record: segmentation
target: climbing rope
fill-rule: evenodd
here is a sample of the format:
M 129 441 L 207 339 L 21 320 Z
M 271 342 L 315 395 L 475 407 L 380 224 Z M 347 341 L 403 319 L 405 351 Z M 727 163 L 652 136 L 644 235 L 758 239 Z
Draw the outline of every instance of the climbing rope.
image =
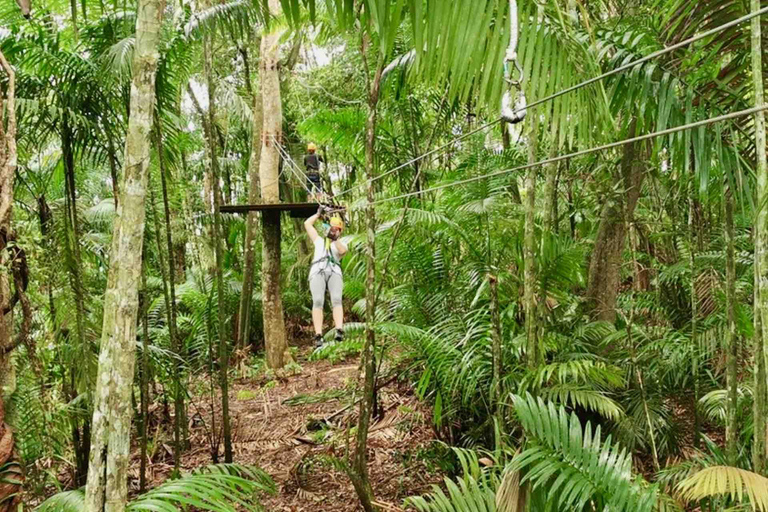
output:
M 502 98 L 501 105 L 501 119 L 508 124 L 515 124 L 520 122 L 526 117 L 526 99 L 522 83 L 524 79 L 524 72 L 517 59 L 517 50 L 519 35 L 517 0 L 509 0 L 510 36 L 510 42 L 506 52 L 504 62 L 505 80 L 507 88 Z M 513 69 L 517 71 L 518 75 L 516 78 L 512 76 Z
M 292 159 L 285 148 L 284 149 L 272 134 L 272 142 L 278 150 L 284 162 L 284 168 L 287 167 L 291 173 L 308 193 L 311 195 L 312 193 L 307 184 L 308 177 L 298 167 Z
M 752 115 L 768 109 L 768 103 L 760 106 L 731 113 L 643 135 L 567 154 L 512 168 L 436 186 L 427 189 L 391 197 L 383 198 L 370 203 L 375 206 L 380 204 L 448 188 L 484 180 L 528 169 L 534 167 L 538 167 L 619 147 L 629 144 L 652 139 L 725 121 Z M 350 211 L 363 210 L 366 205 L 349 208 Z
M 768 6 L 736 19 L 675 44 L 660 50 L 595 77 L 574 85 L 528 104 L 524 110 L 528 110 L 585 87 L 664 55 L 706 38 L 758 16 L 768 13 Z M 359 188 L 383 178 L 401 169 L 450 147 L 462 140 L 495 124 L 504 118 L 500 117 L 492 121 L 456 138 L 441 146 L 414 158 L 378 176 L 354 186 L 337 194 L 337 198 Z M 516 108 L 511 111 L 513 115 L 521 114 L 523 109 Z
M 306 174 L 291 157 L 286 148 L 282 147 L 273 136 L 273 142 L 280 151 L 284 161 L 287 161 L 294 171 L 295 168 L 295 173 L 299 180 L 310 195 L 312 194 L 311 190 L 306 186 L 306 182 L 310 180 Z M 343 212 L 347 209 L 342 208 L 331 208 L 327 209 L 327 213 Z M 337 202 L 334 196 L 328 196 L 332 205 L 338 206 Z

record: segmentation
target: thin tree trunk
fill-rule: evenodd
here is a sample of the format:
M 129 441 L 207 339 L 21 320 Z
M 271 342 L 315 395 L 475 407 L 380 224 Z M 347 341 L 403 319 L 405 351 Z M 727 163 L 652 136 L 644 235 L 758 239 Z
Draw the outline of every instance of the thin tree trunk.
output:
M 175 247 L 173 243 L 170 205 L 168 197 L 167 176 L 168 169 L 165 164 L 162 128 L 160 120 L 156 115 L 155 120 L 155 134 L 163 201 L 168 261 L 168 301 L 169 333 L 171 348 L 177 355 L 174 362 L 173 378 L 174 382 L 174 408 L 175 412 L 174 427 L 174 468 L 178 474 L 181 455 L 185 442 L 181 436 L 181 426 L 186 423 L 184 390 L 181 382 L 182 366 L 180 360 L 182 356 L 182 345 L 178 335 L 176 295 L 175 290 L 175 266 L 174 259 Z
M 12 339 L 12 316 L 3 314 L 6 308 L 11 308 L 10 286 L 7 273 L 3 272 L 0 280 L 0 468 L 4 468 L 6 478 L 0 481 L 0 509 L 4 512 L 15 512 L 21 500 L 20 487 L 14 480 L 21 480 L 21 468 L 15 461 L 13 432 L 4 421 L 5 415 L 3 392 L 11 371 L 10 356 L 18 342 Z M 3 55 L 0 51 L 0 65 L 8 80 L 4 98 L 0 94 L 0 257 L 4 268 L 7 261 L 6 245 L 11 232 L 11 227 L 13 200 L 13 185 L 17 162 L 15 99 L 15 72 Z
M 557 230 L 557 185 L 560 163 L 546 165 L 546 179 L 544 191 L 544 199 L 545 203 L 544 208 L 544 219 L 545 233 L 555 233 Z M 550 158 L 556 157 L 558 148 L 557 143 L 557 130 L 554 130 L 552 144 L 550 151 Z
M 638 157 L 638 144 L 625 144 L 619 171 L 615 178 L 615 184 L 623 191 L 605 201 L 601 215 L 597 236 L 589 264 L 589 273 L 587 298 L 591 305 L 595 319 L 614 323 L 616 315 L 616 303 L 619 289 L 621 260 L 626 238 L 625 219 L 631 218 L 638 200 L 645 175 L 643 160 Z M 636 132 L 636 120 L 632 119 L 627 137 L 634 137 Z
M 85 292 L 81 276 L 82 266 L 79 226 L 77 211 L 76 188 L 74 156 L 72 145 L 72 132 L 66 117 L 63 122 L 62 133 L 62 154 L 65 171 L 65 180 L 67 215 L 65 225 L 68 235 L 68 242 L 67 249 L 70 253 L 71 261 L 69 267 L 70 283 L 72 288 L 76 306 L 75 314 L 78 342 L 82 347 L 85 342 Z
M 498 280 L 497 276 L 489 275 L 490 307 L 492 348 L 493 370 L 493 379 L 491 403 L 498 423 L 498 428 L 503 430 L 503 423 L 501 391 L 502 367 L 502 344 L 500 312 L 498 294 Z
M 238 336 L 237 345 L 239 349 L 244 349 L 250 339 L 251 318 L 256 241 L 258 217 L 256 212 L 249 212 L 247 217 L 244 252 L 244 259 L 243 286 L 240 301 L 238 319 Z M 260 184 L 259 169 L 262 149 L 263 101 L 261 92 L 253 94 L 253 116 L 251 152 L 249 162 L 249 204 L 255 204 L 259 202 L 260 194 Z
M 173 278 L 168 275 L 165 255 L 163 254 L 162 241 L 162 230 L 156 206 L 154 190 L 150 174 L 148 187 L 149 191 L 149 212 L 154 223 L 155 243 L 157 250 L 157 254 L 163 287 L 163 295 L 165 307 L 166 321 L 169 327 L 169 335 L 173 344 L 173 335 L 171 334 L 172 316 L 171 312 L 172 308 L 169 290 L 169 281 Z M 180 426 L 181 418 L 175 409 L 176 416 L 174 419 L 174 471 L 179 472 L 181 451 Z M 178 364 L 174 363 L 174 371 L 172 375 L 172 391 L 174 398 L 174 405 L 176 405 L 176 396 L 180 389 L 180 373 L 176 373 Z M 173 349 L 177 354 L 180 358 L 180 354 Z
M 213 158 L 210 154 L 211 148 L 209 141 L 213 132 L 209 124 L 209 120 L 202 108 L 190 83 L 187 83 L 187 90 L 194 108 L 199 115 L 204 134 L 206 156 L 204 164 L 205 168 L 203 178 L 203 204 L 205 212 L 208 216 L 214 216 L 212 184 L 212 171 L 211 169 Z M 210 243 L 204 243 L 198 246 L 196 237 L 195 246 L 199 249 L 198 253 L 201 269 L 205 269 L 207 273 L 213 275 L 215 272 L 215 262 L 212 247 L 214 240 L 213 234 L 214 230 L 213 224 L 211 224 L 209 233 Z M 184 156 L 181 160 L 186 167 Z M 185 175 L 189 174 L 185 170 Z
M 262 39 L 260 68 L 263 104 L 263 117 L 262 146 L 259 166 L 262 199 L 263 203 L 279 203 L 279 154 L 276 145 L 282 139 L 282 104 L 279 71 L 279 45 L 281 30 L 271 27 L 270 31 L 264 34 Z M 265 346 L 267 359 L 267 367 L 272 368 L 281 368 L 292 359 L 287 346 L 280 280 L 281 249 L 280 244 L 280 214 L 262 215 L 262 302 Z M 269 0 L 270 16 L 279 16 L 281 8 L 279 0 Z
M 218 332 L 219 384 L 221 389 L 223 437 L 226 463 L 231 463 L 233 459 L 231 437 L 231 427 L 229 415 L 228 381 L 229 355 L 226 327 L 226 303 L 224 290 L 222 238 L 224 237 L 220 208 L 222 201 L 220 181 L 220 172 L 217 151 L 215 113 L 215 81 L 213 75 L 212 36 L 207 33 L 203 36 L 204 68 L 208 92 L 208 136 L 214 214 L 213 230 L 216 280 L 218 301 Z
M 527 342 L 527 358 L 529 366 L 534 367 L 538 365 L 540 357 L 537 335 L 536 308 L 536 280 L 535 257 L 536 240 L 535 231 L 535 200 L 537 169 L 535 166 L 528 169 L 525 180 L 525 197 L 524 201 L 525 209 L 524 246 L 523 252 L 524 256 L 524 303 L 525 327 Z M 536 153 L 538 130 L 538 118 L 534 115 L 531 119 L 528 147 L 528 160 L 530 164 L 536 161 Z
M 691 271 L 691 279 L 690 283 L 691 291 L 690 301 L 691 311 L 691 342 L 693 349 L 692 365 L 693 369 L 694 397 L 694 420 L 693 447 L 698 448 L 701 428 L 700 421 L 700 415 L 698 411 L 699 391 L 699 369 L 698 346 L 698 299 L 696 288 L 697 273 L 695 255 L 696 257 L 696 224 L 694 219 L 695 213 L 694 183 L 695 179 L 694 173 L 692 171 L 689 179 L 688 190 L 689 214 L 688 218 L 689 238 L 689 263 Z
M 384 59 L 379 55 L 374 77 L 370 79 L 370 72 L 367 59 L 367 43 L 363 35 L 361 52 L 365 66 L 369 95 L 365 139 L 365 165 L 367 180 L 366 231 L 366 313 L 365 340 L 361 355 L 361 366 L 364 372 L 364 385 L 363 396 L 359 408 L 355 452 L 350 476 L 362 506 L 366 512 L 373 512 L 379 509 L 374 504 L 373 490 L 369 478 L 367 464 L 367 441 L 371 415 L 374 409 L 375 379 L 375 332 L 374 327 L 376 318 L 376 272 L 375 243 L 376 221 L 374 202 L 375 198 L 375 185 L 373 181 L 376 175 L 375 143 L 376 133 L 377 113 Z
M 142 348 L 140 374 L 141 420 L 139 427 L 140 449 L 140 470 L 139 474 L 140 484 L 140 492 L 143 493 L 146 489 L 146 470 L 148 443 L 147 432 L 148 434 L 149 408 L 149 328 L 148 323 L 149 295 L 146 284 L 146 265 L 142 265 L 142 316 L 141 320 L 142 324 Z
M 77 11 L 77 4 L 76 0 L 70 0 L 70 7 L 71 19 L 74 33 L 75 43 L 78 39 L 78 34 Z
M 660 470 L 660 467 L 653 423 L 651 417 L 648 405 L 647 394 L 644 381 L 643 372 L 637 360 L 637 348 L 635 345 L 633 334 L 634 330 L 634 320 L 636 309 L 636 290 L 634 287 L 631 293 L 631 305 L 630 314 L 626 321 L 627 343 L 630 348 L 635 374 L 638 384 L 645 418 L 649 436 L 651 443 L 651 451 L 654 470 L 657 474 Z M 635 241 L 637 232 L 631 218 L 627 219 L 630 242 L 630 248 L 633 267 L 637 268 L 637 250 Z
M 726 449 L 728 464 L 736 467 L 738 454 L 737 394 L 738 388 L 738 371 L 737 367 L 738 355 L 738 335 L 735 320 L 736 316 L 735 273 L 735 261 L 733 211 L 733 194 L 731 188 L 724 184 L 726 188 L 724 196 L 724 215 L 725 219 L 724 234 L 726 245 L 726 297 L 727 319 L 727 383 L 728 393 L 726 421 Z
M 756 222 L 755 251 L 754 257 L 757 280 L 755 307 L 755 317 L 761 316 L 761 328 L 755 330 L 755 367 L 754 430 L 755 434 L 753 460 L 754 471 L 760 474 L 765 472 L 766 450 L 768 446 L 766 442 L 766 407 L 768 403 L 767 361 L 768 351 L 766 347 L 768 340 L 768 210 L 765 205 L 768 201 L 768 167 L 766 163 L 766 131 L 764 110 L 755 114 L 755 130 L 757 193 L 758 214 Z M 764 88 L 762 68 L 762 54 L 761 17 L 757 16 L 751 20 L 751 38 L 752 72 L 755 101 L 755 106 L 760 107 L 764 106 Z M 751 0 L 752 13 L 761 9 L 761 0 Z
M 64 225 L 67 242 L 64 249 L 66 256 L 69 281 L 75 303 L 76 337 L 78 346 L 82 349 L 86 346 L 85 333 L 85 291 L 82 279 L 82 260 L 81 256 L 79 222 L 77 212 L 77 204 L 74 150 L 72 146 L 72 131 L 66 116 L 63 121 L 61 138 L 62 146 L 62 156 L 65 173 L 65 220 Z M 72 423 L 73 446 L 75 454 L 75 469 L 74 480 L 77 486 L 81 486 L 86 482 L 89 463 L 90 439 L 90 422 L 87 418 L 83 420 L 82 431 L 79 425 L 79 420 L 75 418 Z M 77 394 L 73 371 L 70 386 L 71 400 L 75 399 Z
M 94 401 L 93 428 L 85 502 L 85 512 L 123 512 L 126 508 L 128 471 L 130 461 L 131 393 L 133 387 L 138 306 L 138 290 L 141 282 L 146 192 L 150 153 L 150 139 L 155 99 L 155 76 L 158 58 L 158 43 L 164 5 L 163 0 L 140 0 L 137 11 L 136 38 L 133 59 L 134 76 L 132 81 L 131 108 L 126 138 L 123 179 L 121 190 L 120 206 L 115 217 L 107 289 L 105 293 L 101 348 Z
M 570 174 L 570 160 L 566 160 L 565 165 L 565 173 L 568 178 L 567 181 L 567 189 L 568 211 L 569 225 L 571 237 L 572 240 L 576 240 L 576 230 L 577 224 L 576 220 L 575 203 L 573 189 L 573 183 L 575 179 Z

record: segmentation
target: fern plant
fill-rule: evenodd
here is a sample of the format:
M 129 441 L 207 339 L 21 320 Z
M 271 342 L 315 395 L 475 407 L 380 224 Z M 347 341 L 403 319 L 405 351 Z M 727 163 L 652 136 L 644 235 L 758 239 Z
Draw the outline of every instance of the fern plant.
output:
M 412 507 L 421 512 L 494 512 L 496 508 L 496 490 L 499 486 L 500 479 L 497 468 L 481 467 L 477 452 L 453 448 L 462 468 L 462 475 L 454 481 L 448 477 L 443 480 L 445 490 L 434 484 L 432 492 L 425 496 L 412 497 L 405 500 L 405 505 Z
M 530 483 L 535 500 L 540 500 L 548 504 L 555 510 L 607 510 L 641 512 L 654 510 L 659 500 L 659 491 L 657 485 L 650 485 L 638 476 L 632 474 L 632 455 L 617 444 L 613 444 L 611 437 L 602 438 L 600 425 L 594 430 L 589 422 L 584 428 L 575 413 L 568 414 L 564 408 L 526 394 L 526 396 L 513 395 L 514 409 L 527 437 L 523 450 L 511 463 L 512 468 L 522 473 L 521 484 Z
M 258 500 L 261 493 L 275 494 L 276 490 L 275 484 L 269 475 L 257 468 L 233 464 L 222 464 L 209 466 L 195 471 L 177 480 L 168 481 L 140 496 L 129 503 L 126 510 L 131 512 L 140 511 L 167 512 L 195 509 L 216 512 L 235 512 L 242 509 L 251 511 L 262 510 Z M 84 508 L 84 489 L 80 489 L 56 494 L 36 508 L 36 512 L 82 512 Z
M 750 471 L 739 468 L 724 466 L 712 466 L 704 469 L 688 477 L 678 485 L 678 489 L 683 497 L 690 501 L 708 501 L 713 498 L 728 497 L 732 502 L 750 505 L 753 510 L 768 511 L 768 478 Z

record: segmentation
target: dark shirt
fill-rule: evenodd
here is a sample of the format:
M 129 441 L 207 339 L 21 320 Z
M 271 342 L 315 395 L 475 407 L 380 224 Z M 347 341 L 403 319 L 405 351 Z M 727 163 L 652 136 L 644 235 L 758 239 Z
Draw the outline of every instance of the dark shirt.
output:
M 304 162 L 305 168 L 309 171 L 315 171 L 315 172 L 319 171 L 320 166 L 319 164 L 324 161 L 322 157 L 316 154 L 307 154 L 304 158 Z

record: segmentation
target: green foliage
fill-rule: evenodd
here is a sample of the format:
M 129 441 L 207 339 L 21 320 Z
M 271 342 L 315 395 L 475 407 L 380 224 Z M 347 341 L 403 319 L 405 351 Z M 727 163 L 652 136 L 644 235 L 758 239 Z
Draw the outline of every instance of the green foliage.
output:
M 250 390 L 246 389 L 240 389 L 242 390 L 238 390 L 236 397 L 238 401 L 244 401 L 251 400 L 257 397 L 256 393 Z
M 455 481 L 449 478 L 444 479 L 445 490 L 434 484 L 432 492 L 425 497 L 413 497 L 406 500 L 405 504 L 414 508 L 420 512 L 460 512 L 483 511 L 494 512 L 496 508 L 496 489 L 499 484 L 499 478 L 494 472 L 481 467 L 477 454 L 471 451 L 454 449 L 454 452 L 459 459 L 463 472 L 461 476 Z
M 282 401 L 282 405 L 295 406 L 311 404 L 323 403 L 331 401 L 343 399 L 351 394 L 350 390 L 344 389 L 329 389 L 314 393 L 301 393 L 288 398 Z
M 321 348 L 314 351 L 310 357 L 311 360 L 327 360 L 334 364 L 344 361 L 360 353 L 363 344 L 361 339 L 348 338 L 341 342 L 328 341 Z
M 583 428 L 576 414 L 568 415 L 562 406 L 557 408 L 552 404 L 528 395 L 523 397 L 515 395 L 513 399 L 516 414 L 528 437 L 524 450 L 512 460 L 512 467 L 524 474 L 520 483 L 530 482 L 535 490 L 545 494 L 548 503 L 556 503 L 560 510 L 586 510 L 593 507 L 632 511 L 653 510 L 658 500 L 658 490 L 656 486 L 649 486 L 639 477 L 633 477 L 631 455 L 617 444 L 613 444 L 610 436 L 602 440 L 600 425 L 593 431 L 590 422 Z
M 267 474 L 256 468 L 232 464 L 222 464 L 209 466 L 184 476 L 177 480 L 170 480 L 136 498 L 127 507 L 127 511 L 174 511 L 192 506 L 202 510 L 214 512 L 233 512 L 242 506 L 245 510 L 259 510 L 258 493 L 276 493 L 275 483 Z M 82 489 L 62 493 L 55 495 L 36 508 L 36 512 L 79 512 L 84 510 L 84 494 Z
M 763 511 L 768 510 L 768 479 L 758 474 L 738 468 L 721 466 L 714 466 L 702 470 L 682 481 L 678 487 L 682 495 L 687 499 L 693 501 L 698 501 L 708 498 L 726 495 L 738 503 L 749 503 L 753 509 Z
M 419 190 L 412 198 L 377 205 L 377 361 L 414 385 L 417 396 L 429 403 L 436 436 L 468 448 L 523 444 L 511 466 L 500 458 L 492 468 L 481 468 L 477 454 L 459 453 L 464 472 L 427 497 L 409 502 L 419 510 L 510 510 L 526 484 L 531 510 L 674 509 L 673 501 L 632 473 L 636 468 L 648 475 L 652 443 L 663 467 L 651 479 L 710 508 L 760 506 L 759 481 L 747 474 L 754 430 L 749 361 L 753 330 L 753 123 L 749 118 L 657 140 L 640 148 L 636 160 L 645 177 L 634 212 L 618 221 L 604 217 L 608 206 L 624 206 L 628 189 L 617 150 L 542 167 L 536 179 L 534 275 L 535 322 L 544 362 L 535 368 L 529 364 L 522 301 L 525 291 L 523 173 L 510 173 L 455 187 L 450 184 L 624 137 L 633 118 L 640 134 L 750 106 L 746 27 L 738 27 L 531 109 L 526 120 L 501 137 L 497 125 L 458 142 L 451 140 L 495 119 L 505 84 L 502 66 L 509 35 L 508 0 L 282 1 L 284 15 L 268 20 L 263 3 L 236 0 L 197 10 L 183 2 L 167 4 L 156 85 L 156 115 L 165 135 L 165 152 L 151 154 L 150 187 L 157 205 L 148 209 L 144 255 L 147 286 L 140 298 L 148 307 L 149 375 L 165 394 L 177 370 L 197 395 L 211 391 L 205 376 L 218 370 L 218 311 L 225 311 L 225 339 L 236 337 L 243 272 L 244 217 L 225 215 L 224 295 L 219 297 L 211 272 L 209 156 L 189 91 L 208 109 L 200 41 L 206 33 L 215 39 L 215 133 L 226 203 L 248 203 L 254 100 L 259 101 L 258 42 L 262 30 L 287 27 L 280 43 L 293 48 L 282 62 L 283 142 L 298 163 L 307 141 L 319 143 L 337 200 L 350 208 L 345 242 L 352 249 L 344 260 L 346 340 L 315 351 L 309 360 L 346 361 L 361 352 L 366 302 L 362 192 L 367 89 L 373 68 L 388 66 L 377 111 L 376 172 L 399 168 L 374 183 L 376 200 Z M 17 383 L 7 407 L 28 492 L 43 495 L 72 458 L 74 434 L 86 431 L 96 367 L 115 207 L 113 176 L 121 173 L 134 44 L 134 4 L 56 1 L 34 9 L 31 22 L 21 19 L 12 1 L 0 8 L 0 48 L 17 71 L 19 167 L 15 177 L 13 229 L 28 258 L 36 354 L 15 350 Z M 734 1 L 538 2 L 519 0 L 520 35 L 518 53 L 529 103 L 746 13 L 747 3 Z M 723 368 L 726 333 L 725 260 L 722 208 L 726 188 L 736 195 L 736 327 L 742 365 L 737 408 L 738 469 L 728 468 L 722 449 L 703 435 L 704 451 L 690 455 L 690 417 L 698 411 L 716 440 L 725 424 L 727 384 Z M 586 297 L 588 266 L 607 224 L 622 229 L 616 323 L 594 322 Z M 144 507 L 170 511 L 200 503 L 212 492 L 221 510 L 239 506 L 251 489 L 227 472 L 168 483 L 170 495 L 148 494 Z M 291 332 L 300 333 L 310 320 L 302 225 L 283 222 L 283 305 Z M 171 231 L 176 244 L 179 351 L 171 347 L 164 295 L 168 260 L 157 163 L 161 155 L 168 170 Z M 491 401 L 492 339 L 501 335 L 502 404 Z M 79 239 L 72 232 L 64 181 L 69 156 L 74 167 Z M 261 349 L 261 294 L 255 292 L 250 313 L 253 335 L 239 355 Z M 347 389 L 292 396 L 286 406 L 346 399 Z M 56 495 L 45 510 L 77 509 L 83 494 L 76 491 Z M 282 169 L 281 201 L 303 201 L 306 195 Z M 490 277 L 498 280 L 499 326 L 491 316 Z M 278 386 L 277 376 L 302 371 L 295 365 L 282 372 L 267 370 L 264 391 Z M 85 333 L 77 337 L 77 296 L 84 297 Z M 691 333 L 691 296 L 699 301 L 696 344 Z M 240 378 L 261 378 L 261 370 L 243 365 Z M 691 220 L 686 197 L 691 179 L 696 191 Z M 256 276 L 261 270 L 261 249 L 256 236 Z M 254 393 L 243 388 L 236 398 L 250 401 Z M 528 132 L 534 117 L 541 123 L 539 133 Z M 29 362 L 34 354 L 41 365 L 38 376 Z M 73 270 L 82 276 L 82 289 L 73 284 Z M 404 164 L 439 147 L 433 156 Z M 688 239 L 689 225 L 697 231 L 693 244 Z

